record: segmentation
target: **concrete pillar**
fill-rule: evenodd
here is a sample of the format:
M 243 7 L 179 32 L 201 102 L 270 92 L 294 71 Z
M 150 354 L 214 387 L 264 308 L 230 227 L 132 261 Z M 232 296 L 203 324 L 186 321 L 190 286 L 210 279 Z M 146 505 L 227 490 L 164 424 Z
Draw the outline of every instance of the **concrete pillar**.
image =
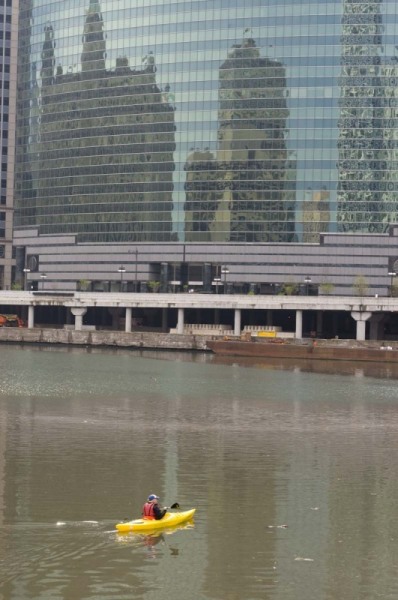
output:
M 366 338 L 366 321 L 360 320 L 357 321 L 356 335 L 356 339 L 360 341 L 365 340 Z
M 179 334 L 183 334 L 184 332 L 184 309 L 182 308 L 178 308 L 178 313 L 177 332 Z
M 130 307 L 126 307 L 125 318 L 125 332 L 131 332 L 132 326 L 132 308 Z
M 366 338 L 366 321 L 372 316 L 372 312 L 367 312 L 351 311 L 351 315 L 357 323 L 356 334 L 356 339 L 359 341 L 364 341 Z
M 29 305 L 28 308 L 28 328 L 30 329 L 34 328 L 34 307 L 33 305 Z
M 83 317 L 87 312 L 87 308 L 76 307 L 72 307 L 74 308 L 71 308 L 71 313 L 74 315 L 75 319 L 75 330 L 77 331 L 82 331 Z
M 296 328 L 295 335 L 296 339 L 301 339 L 302 337 L 302 331 L 303 315 L 303 311 L 301 310 L 296 310 Z
M 163 308 L 162 311 L 162 332 L 166 332 L 168 329 L 168 310 L 167 308 Z
M 240 336 L 241 332 L 241 309 L 235 309 L 234 314 L 234 335 L 239 336 Z
M 272 326 L 273 324 L 273 312 L 270 308 L 269 310 L 268 308 L 266 318 L 266 322 L 267 326 Z
M 216 325 L 220 324 L 220 311 L 217 307 L 214 311 L 214 324 Z

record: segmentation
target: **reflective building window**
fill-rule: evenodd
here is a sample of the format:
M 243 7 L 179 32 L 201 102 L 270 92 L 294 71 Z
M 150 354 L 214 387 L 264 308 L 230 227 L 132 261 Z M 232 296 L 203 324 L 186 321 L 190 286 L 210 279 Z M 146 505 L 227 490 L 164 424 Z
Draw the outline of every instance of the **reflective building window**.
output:
M 20 0 L 20 19 L 17 122 L 16 227 L 38 227 L 42 234 L 76 233 L 80 241 L 104 242 L 230 242 L 315 243 L 323 232 L 361 233 L 384 232 L 397 218 L 398 75 L 397 4 L 386 0 L 336 0 L 299 2 L 291 0 L 188 0 L 176 2 L 153 0 L 145 2 L 103 0 Z

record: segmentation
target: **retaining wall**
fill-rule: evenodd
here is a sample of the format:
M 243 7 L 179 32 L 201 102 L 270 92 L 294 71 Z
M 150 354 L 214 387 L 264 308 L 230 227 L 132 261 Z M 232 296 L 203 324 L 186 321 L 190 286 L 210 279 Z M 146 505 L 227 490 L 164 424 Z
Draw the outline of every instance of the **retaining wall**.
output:
M 0 343 L 52 344 L 91 346 L 103 346 L 127 348 L 139 348 L 173 350 L 208 350 L 206 345 L 209 340 L 215 337 L 199 335 L 174 335 L 158 332 L 135 332 L 129 333 L 118 331 L 80 331 L 59 329 L 37 328 L 30 329 L 26 328 L 0 328 Z

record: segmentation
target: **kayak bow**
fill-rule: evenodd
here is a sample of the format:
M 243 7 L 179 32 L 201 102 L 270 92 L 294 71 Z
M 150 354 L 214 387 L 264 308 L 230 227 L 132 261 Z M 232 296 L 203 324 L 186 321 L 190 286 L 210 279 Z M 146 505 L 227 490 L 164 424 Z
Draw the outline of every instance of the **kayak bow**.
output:
M 159 529 L 168 528 L 188 522 L 193 518 L 196 509 L 186 510 L 188 511 L 176 512 L 167 512 L 163 518 L 159 520 L 149 519 L 136 519 L 134 520 L 116 524 L 116 528 L 118 532 L 141 532 L 158 530 Z

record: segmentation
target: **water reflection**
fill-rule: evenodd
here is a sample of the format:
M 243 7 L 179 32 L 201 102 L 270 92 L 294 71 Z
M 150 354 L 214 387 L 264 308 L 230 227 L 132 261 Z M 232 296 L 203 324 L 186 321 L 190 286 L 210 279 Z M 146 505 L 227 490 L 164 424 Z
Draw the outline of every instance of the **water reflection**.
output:
M 225 365 L 232 365 L 269 370 L 277 370 L 312 373 L 334 374 L 340 376 L 345 375 L 359 377 L 370 377 L 386 379 L 398 379 L 398 364 L 377 362 L 353 361 L 346 362 L 342 361 L 324 360 L 288 359 L 283 360 L 279 359 L 265 358 L 239 357 L 225 357 L 218 355 L 214 355 L 211 360 L 214 364 Z
M 187 530 L 192 530 L 195 522 L 191 521 L 183 525 L 166 528 L 159 531 L 154 531 L 148 534 L 129 532 L 117 532 L 116 535 L 118 543 L 131 544 L 134 546 L 142 546 L 150 551 L 148 554 L 152 557 L 157 555 L 157 552 L 152 550 L 159 544 L 164 544 L 168 549 L 172 556 L 179 556 L 179 549 L 177 545 L 171 546 L 172 538 L 178 531 Z
M 290 366 L 229 361 L 212 356 L 165 354 L 121 352 L 41 351 L 6 347 L 3 352 L 0 407 L 0 598 L 6 600 L 77 598 L 84 600 L 148 599 L 209 600 L 231 598 L 257 600 L 340 600 L 344 598 L 396 597 L 395 532 L 396 464 L 398 421 L 395 379 L 366 376 L 366 364 L 348 374 L 306 372 L 301 362 Z M 139 514 L 144 498 L 155 489 L 166 506 L 178 501 L 182 509 L 196 507 L 195 526 L 143 537 L 117 534 L 114 526 L 126 516 Z

